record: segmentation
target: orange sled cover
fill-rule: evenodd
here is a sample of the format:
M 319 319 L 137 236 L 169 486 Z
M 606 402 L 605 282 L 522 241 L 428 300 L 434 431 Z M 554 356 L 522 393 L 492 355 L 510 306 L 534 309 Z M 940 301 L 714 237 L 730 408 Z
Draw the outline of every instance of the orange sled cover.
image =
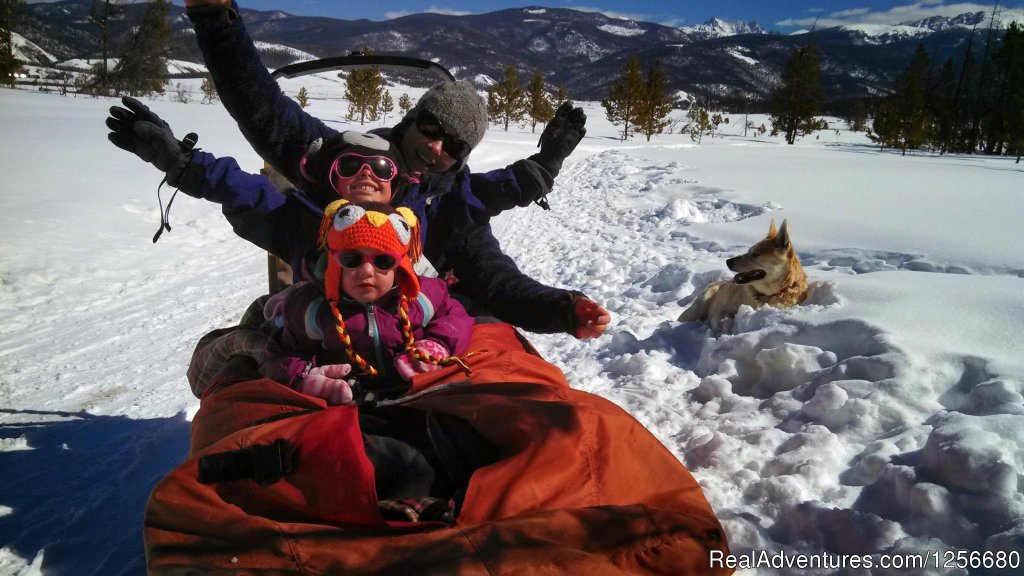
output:
M 463 419 L 500 450 L 500 460 L 473 472 L 456 525 L 384 521 L 377 509 L 372 467 L 363 447 L 354 407 L 332 407 L 269 380 L 248 380 L 217 388 L 205 397 L 192 425 L 192 455 L 154 488 L 145 511 L 144 534 L 149 574 L 489 574 L 673 574 L 729 574 L 731 570 L 710 568 L 710 551 L 728 552 L 723 530 L 693 477 L 643 426 L 616 405 L 597 396 L 569 388 L 560 370 L 524 349 L 508 325 L 476 325 L 470 376 L 456 366 L 417 377 L 408 395 L 398 401 L 408 407 Z M 271 484 L 241 479 L 208 484 L 198 482 L 200 457 L 283 440 L 296 450 L 293 470 Z

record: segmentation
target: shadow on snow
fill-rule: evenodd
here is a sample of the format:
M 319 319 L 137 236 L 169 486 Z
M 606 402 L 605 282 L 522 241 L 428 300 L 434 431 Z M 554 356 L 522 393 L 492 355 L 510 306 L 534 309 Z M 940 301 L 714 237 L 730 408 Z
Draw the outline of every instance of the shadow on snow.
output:
M 189 443 L 189 423 L 182 412 L 174 417 L 140 420 L 119 416 L 99 416 L 83 413 L 0 409 L 0 413 L 18 415 L 26 420 L 38 415 L 39 420 L 0 424 L 0 439 L 28 444 L 28 449 L 10 448 L 0 453 L 0 505 L 12 509 L 0 517 L 0 545 L 31 564 L 43 550 L 42 571 L 47 574 L 140 574 L 145 572 L 142 533 L 143 513 L 148 496 L 155 484 L 186 457 Z

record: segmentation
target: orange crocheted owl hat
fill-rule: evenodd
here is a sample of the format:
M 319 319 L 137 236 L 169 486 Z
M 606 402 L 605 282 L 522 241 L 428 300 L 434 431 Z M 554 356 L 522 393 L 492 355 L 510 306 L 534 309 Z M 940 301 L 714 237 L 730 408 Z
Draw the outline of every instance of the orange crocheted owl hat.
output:
M 400 272 L 397 282 L 400 293 L 413 300 L 419 294 L 419 282 L 412 266 L 421 256 L 420 235 L 417 217 L 406 207 L 393 208 L 385 204 L 373 202 L 352 203 L 346 200 L 338 200 L 325 207 L 319 235 L 321 247 L 329 251 L 325 276 L 325 292 L 329 301 L 336 302 L 340 296 L 341 276 L 341 266 L 336 255 L 341 252 L 361 248 L 394 254 L 401 258 L 398 265 Z

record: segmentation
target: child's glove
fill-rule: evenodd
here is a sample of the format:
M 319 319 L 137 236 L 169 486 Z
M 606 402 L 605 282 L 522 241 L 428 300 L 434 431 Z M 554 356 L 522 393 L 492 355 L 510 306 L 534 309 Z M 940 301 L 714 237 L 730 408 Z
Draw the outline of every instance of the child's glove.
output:
M 341 405 L 353 403 L 353 395 L 349 383 L 343 378 L 351 372 L 351 364 L 333 364 L 329 365 L 312 367 L 301 376 L 301 380 L 295 384 L 295 389 L 300 393 L 324 399 L 328 405 Z
M 606 331 L 611 319 L 608 311 L 592 300 L 582 295 L 576 294 L 573 299 L 572 311 L 575 329 L 574 334 L 578 339 L 585 339 L 599 337 Z
M 431 364 L 412 358 L 408 352 L 396 357 L 394 361 L 394 365 L 400 376 L 406 381 L 410 381 L 415 374 L 428 372 L 441 369 L 443 366 Z M 450 352 L 445 346 L 435 341 L 425 339 L 414 343 L 415 348 L 432 356 L 437 359 L 445 358 L 449 356 Z

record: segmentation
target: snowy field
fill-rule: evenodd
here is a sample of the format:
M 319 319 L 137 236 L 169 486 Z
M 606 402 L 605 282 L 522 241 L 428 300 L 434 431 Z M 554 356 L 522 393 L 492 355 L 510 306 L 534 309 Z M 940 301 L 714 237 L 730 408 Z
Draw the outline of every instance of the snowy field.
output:
M 684 134 L 621 142 L 597 103 L 587 103 L 588 135 L 559 176 L 548 213 L 534 206 L 504 215 L 494 226 L 504 247 L 526 272 L 547 283 L 582 290 L 613 312 L 612 327 L 602 339 L 582 342 L 563 335 L 530 335 L 547 359 L 564 369 L 573 386 L 614 400 L 646 425 L 694 474 L 721 519 L 735 555 L 770 554 L 769 561 L 873 562 L 874 568 L 807 570 L 762 566 L 739 574 L 1020 574 L 1024 539 L 1024 165 L 1005 158 L 879 152 L 862 134 L 830 130 L 787 147 L 777 138 L 742 137 L 741 116 L 698 147 Z M 265 255 L 234 236 L 216 207 L 179 194 L 170 216 L 173 231 L 150 243 L 159 222 L 156 169 L 107 143 L 103 118 L 116 101 L 0 89 L 0 224 L 0 575 L 143 573 L 141 517 L 151 487 L 186 455 L 190 414 L 199 406 L 184 378 L 192 347 L 206 331 L 235 323 L 247 304 L 266 290 Z M 728 273 L 723 262 L 765 235 L 771 219 L 786 220 L 813 286 L 808 303 L 794 309 L 742 309 L 729 331 L 717 338 L 700 325 L 675 322 L 693 290 Z M 262 166 L 220 104 L 179 104 L 165 98 L 148 102 L 178 133 L 199 132 L 199 146 L 216 154 L 235 155 L 248 170 Z M 537 136 L 526 129 L 492 129 L 470 160 L 475 171 L 500 167 L 535 151 Z M 314 97 L 310 111 L 342 130 L 341 82 L 306 78 L 283 83 L 293 95 L 304 82 Z M 895 570 L 878 566 L 913 562 L 912 554 L 925 556 L 929 567 Z M 992 569 L 959 568 L 972 562 Z

